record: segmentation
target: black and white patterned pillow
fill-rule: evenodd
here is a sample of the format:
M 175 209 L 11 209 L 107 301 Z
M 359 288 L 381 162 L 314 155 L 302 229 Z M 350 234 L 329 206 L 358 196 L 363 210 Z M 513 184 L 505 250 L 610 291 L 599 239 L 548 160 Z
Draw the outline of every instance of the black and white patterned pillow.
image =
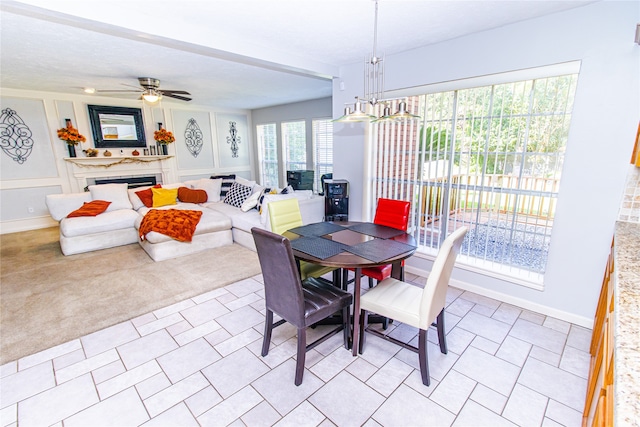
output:
M 263 201 L 266 194 L 275 194 L 274 190 L 278 190 L 277 189 L 273 189 L 269 187 L 267 187 L 262 190 L 257 203 L 256 208 L 260 214 L 262 211 Z
M 231 186 L 225 197 L 223 202 L 232 206 L 240 208 L 245 200 L 250 196 L 252 192 L 252 188 L 238 183 L 239 182 L 234 182 Z
M 210 179 L 222 179 L 222 182 L 220 194 L 220 198 L 223 199 L 225 198 L 227 193 L 231 187 L 234 182 L 235 182 L 236 176 L 235 174 L 230 174 L 226 175 L 215 175 L 210 177 Z

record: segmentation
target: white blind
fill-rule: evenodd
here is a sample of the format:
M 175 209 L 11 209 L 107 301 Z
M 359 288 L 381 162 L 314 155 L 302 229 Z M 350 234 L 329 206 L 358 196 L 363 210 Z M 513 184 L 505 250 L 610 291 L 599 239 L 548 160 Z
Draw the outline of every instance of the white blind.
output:
M 261 185 L 266 186 L 278 186 L 278 169 L 276 123 L 270 123 L 272 124 L 256 125 L 259 158 L 260 178 Z
M 306 130 L 305 121 L 294 121 L 292 122 L 283 122 L 281 126 L 282 130 L 283 148 L 285 159 L 285 170 L 307 170 Z
M 323 174 L 332 173 L 333 169 L 333 122 L 329 119 L 318 119 L 312 121 L 313 135 L 314 169 L 314 191 L 322 191 L 320 180 Z

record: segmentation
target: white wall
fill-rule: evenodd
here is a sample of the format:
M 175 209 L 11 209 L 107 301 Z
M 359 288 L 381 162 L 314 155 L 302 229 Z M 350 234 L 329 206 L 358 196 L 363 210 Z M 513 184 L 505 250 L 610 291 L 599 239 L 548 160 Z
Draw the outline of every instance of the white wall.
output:
M 225 110 L 210 106 L 201 106 L 184 103 L 166 102 L 150 107 L 138 100 L 128 100 L 119 98 L 53 93 L 7 89 L 1 89 L 5 105 L 19 100 L 28 106 L 17 112 L 23 116 L 40 117 L 41 123 L 29 122 L 31 130 L 37 127 L 45 129 L 34 136 L 34 147 L 41 151 L 45 149 L 52 154 L 47 161 L 55 163 L 53 173 L 39 174 L 33 170 L 39 167 L 32 156 L 16 170 L 29 172 L 24 176 L 3 176 L 0 182 L 0 233 L 8 233 L 57 225 L 50 217 L 44 202 L 46 194 L 65 193 L 81 190 L 72 174 L 72 166 L 62 158 L 69 156 L 65 143 L 57 138 L 56 130 L 65 125 L 64 118 L 71 118 L 73 124 L 88 140 L 77 148 L 78 157 L 85 157 L 80 150 L 94 147 L 87 107 L 90 104 L 142 108 L 145 136 L 149 147 L 154 146 L 153 133 L 157 128 L 157 122 L 161 122 L 176 135 L 176 143 L 169 145 L 169 154 L 175 157 L 162 162 L 166 166 L 168 182 L 178 182 L 201 177 L 207 177 L 214 173 L 234 173 L 249 179 L 253 178 L 253 128 L 248 110 Z M 180 166 L 180 152 L 187 152 L 176 145 L 180 143 L 182 129 L 178 130 L 174 127 L 174 117 L 190 116 L 201 118 L 197 121 L 204 129 L 206 147 L 201 151 L 210 157 L 206 162 L 198 161 L 193 164 L 206 166 Z M 220 158 L 228 148 L 224 140 L 219 145 L 217 141 L 225 136 L 227 130 L 223 119 L 229 117 L 247 118 L 242 135 L 249 152 L 242 164 L 221 168 Z M 140 164 L 139 169 L 129 167 L 125 176 L 145 175 L 145 166 Z M 120 149 L 109 148 L 116 160 L 120 155 Z M 125 148 L 122 156 L 130 156 L 134 148 Z M 9 157 L 1 153 L 3 163 Z M 105 149 L 99 149 L 102 156 Z M 37 111 L 24 111 L 30 108 Z M 136 149 L 142 154 L 142 148 Z
M 640 115 L 640 47 L 633 42 L 636 26 L 640 19 L 640 7 L 637 2 L 605 1 L 545 17 L 527 21 L 403 53 L 386 57 L 386 90 L 393 90 L 579 60 L 581 65 L 556 214 L 543 292 L 458 268 L 453 277 L 459 286 L 587 326 L 591 324 L 625 182 L 626 174 Z M 365 159 L 364 124 L 336 124 L 334 139 L 334 176 L 351 181 L 350 219 L 369 219 L 368 210 L 364 209 L 363 190 L 365 167 L 351 159 Z M 356 64 L 341 70 L 341 78 L 334 81 L 333 102 L 334 118 L 341 115 L 345 103 L 352 102 L 362 89 L 362 65 Z M 408 263 L 408 269 L 430 270 L 430 261 L 425 257 L 414 256 Z M 339 90 L 341 81 L 346 89 Z

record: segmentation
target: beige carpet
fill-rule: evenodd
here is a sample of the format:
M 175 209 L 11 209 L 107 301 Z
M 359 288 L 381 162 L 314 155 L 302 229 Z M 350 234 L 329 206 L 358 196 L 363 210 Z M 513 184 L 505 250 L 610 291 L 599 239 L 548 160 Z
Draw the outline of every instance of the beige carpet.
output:
M 60 250 L 58 240 L 58 227 L 48 229 L 0 235 L 1 256 L 0 294 L 1 298 L 0 341 L 0 365 L 40 351 L 211 290 L 261 273 L 256 253 L 236 244 L 203 252 L 198 254 L 160 262 L 155 262 L 136 244 L 65 257 Z

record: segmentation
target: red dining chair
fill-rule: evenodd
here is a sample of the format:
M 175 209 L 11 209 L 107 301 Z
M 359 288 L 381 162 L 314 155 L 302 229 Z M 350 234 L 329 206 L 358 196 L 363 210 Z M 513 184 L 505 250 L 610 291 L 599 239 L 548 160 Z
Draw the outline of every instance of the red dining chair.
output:
M 410 202 L 406 201 L 382 198 L 379 198 L 373 223 L 402 230 L 406 232 L 408 227 L 409 214 L 410 210 Z M 389 264 L 380 266 L 367 268 L 362 269 L 362 275 L 369 277 L 369 287 L 372 288 L 374 284 L 373 279 L 379 282 L 391 276 L 392 265 Z M 348 271 L 345 268 L 343 282 L 346 287 Z M 404 280 L 404 269 L 402 269 L 402 276 L 400 280 Z M 404 260 L 402 265 L 404 268 Z

